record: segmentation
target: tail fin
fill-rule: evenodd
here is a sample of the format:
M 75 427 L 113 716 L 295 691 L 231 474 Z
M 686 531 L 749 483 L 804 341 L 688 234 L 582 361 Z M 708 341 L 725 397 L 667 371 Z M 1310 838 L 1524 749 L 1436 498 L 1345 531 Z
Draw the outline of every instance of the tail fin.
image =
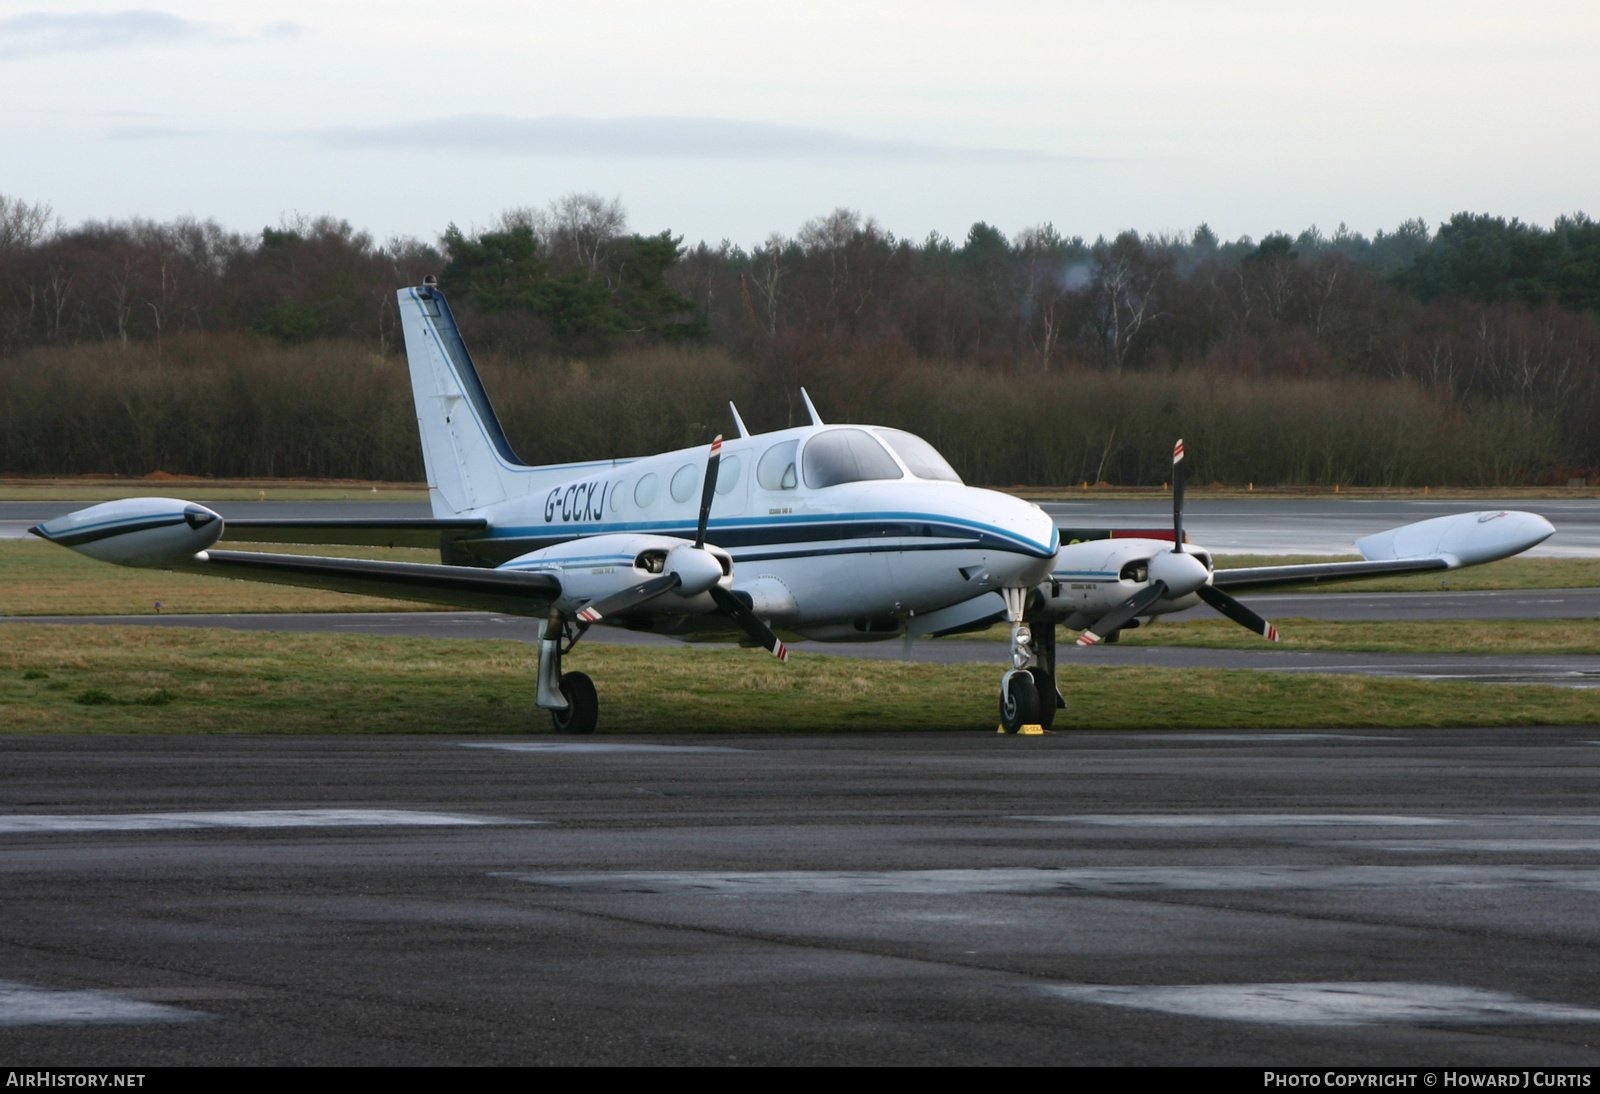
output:
M 421 287 L 398 290 L 398 300 L 434 517 L 455 516 L 527 494 L 533 485 L 530 469 L 513 452 L 485 392 L 444 297 L 434 285 L 426 283 Z

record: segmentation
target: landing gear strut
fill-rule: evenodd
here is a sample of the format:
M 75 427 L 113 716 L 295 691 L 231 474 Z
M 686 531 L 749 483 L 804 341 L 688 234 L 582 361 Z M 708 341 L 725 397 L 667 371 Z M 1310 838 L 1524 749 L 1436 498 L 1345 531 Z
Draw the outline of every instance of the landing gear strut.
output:
M 1034 646 L 1037 663 L 1029 669 L 1039 698 L 1038 723 L 1046 730 L 1050 730 L 1057 710 L 1065 706 L 1056 682 L 1056 624 L 1054 620 L 1046 619 L 1038 621 L 1040 629 L 1034 636 Z
M 1032 632 L 1023 617 L 1029 588 L 1004 588 L 1003 592 L 1007 620 L 1011 628 L 1011 669 L 1002 676 L 1000 695 L 1000 727 L 1004 732 L 1014 734 L 1034 726 L 1042 733 L 1040 689 L 1035 675 L 1039 662 L 1032 646 Z M 1049 696 L 1053 710 L 1053 680 Z
M 569 652 L 587 629 L 583 623 L 573 628 L 566 624 L 559 612 L 552 610 L 540 642 L 536 695 L 536 706 L 551 712 L 555 731 L 559 733 L 592 734 L 597 725 L 598 705 L 594 684 L 586 674 L 580 672 L 562 673 L 561 661 L 564 653 Z

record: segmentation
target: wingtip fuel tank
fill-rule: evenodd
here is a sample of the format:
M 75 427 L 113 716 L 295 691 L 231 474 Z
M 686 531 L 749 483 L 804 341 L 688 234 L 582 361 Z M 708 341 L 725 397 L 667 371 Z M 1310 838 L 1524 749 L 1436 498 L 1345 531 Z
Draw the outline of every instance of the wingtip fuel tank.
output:
M 204 506 L 174 498 L 148 497 L 111 501 L 60 516 L 30 529 L 31 534 L 97 559 L 122 565 L 159 568 L 183 561 L 213 545 L 221 537 L 225 524 L 220 515 Z

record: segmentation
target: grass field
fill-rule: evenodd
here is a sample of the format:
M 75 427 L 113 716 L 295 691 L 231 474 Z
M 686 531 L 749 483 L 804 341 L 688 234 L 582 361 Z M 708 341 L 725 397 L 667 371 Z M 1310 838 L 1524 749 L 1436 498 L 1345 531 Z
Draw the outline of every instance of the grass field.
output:
M 1331 621 L 1297 618 L 1273 619 L 1281 637 L 1276 645 L 1230 621 L 1220 618 L 1162 622 L 1122 631 L 1119 640 L 1123 645 L 1261 650 L 1269 649 L 1409 653 L 1499 653 L 1600 654 L 1600 619 L 1396 621 Z M 1009 626 L 997 625 L 979 633 L 952 637 L 1007 642 L 1010 636 Z M 1074 645 L 1080 632 L 1058 627 L 1057 640 L 1062 647 Z
M 73 627 L 15 624 L 0 626 L 0 733 L 548 733 L 549 718 L 531 706 L 537 651 L 527 644 L 316 634 L 274 634 L 136 627 Z M 680 733 L 993 730 L 998 665 L 937 665 L 852 660 L 802 652 L 783 665 L 750 650 L 584 645 L 568 658 L 567 667 L 592 674 L 600 694 L 602 731 Z M 1058 729 L 1423 727 L 1493 725 L 1588 724 L 1600 721 L 1595 692 L 1561 688 L 1202 670 L 1071 668 L 1060 679 L 1070 707 L 1057 716 Z

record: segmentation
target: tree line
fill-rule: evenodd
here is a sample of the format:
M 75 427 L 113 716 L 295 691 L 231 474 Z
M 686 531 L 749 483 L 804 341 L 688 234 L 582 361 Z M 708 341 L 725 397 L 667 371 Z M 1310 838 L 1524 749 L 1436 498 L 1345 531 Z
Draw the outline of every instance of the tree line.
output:
M 299 217 L 250 237 L 202 220 L 59 223 L 45 206 L 0 198 L 0 470 L 123 469 L 109 439 L 170 472 L 415 476 L 414 425 L 388 402 L 409 400 L 389 366 L 400 349 L 393 290 L 437 273 L 472 346 L 490 362 L 491 389 L 532 432 L 528 450 L 553 459 L 636 454 L 664 444 L 678 423 L 716 416 L 689 395 L 713 381 L 775 427 L 796 422 L 798 384 L 833 393 L 841 414 L 901 424 L 946 445 L 967 477 L 986 482 L 1161 481 L 1161 442 L 1145 433 L 1214 431 L 1215 477 L 1228 481 L 1519 482 L 1600 466 L 1600 225 L 1579 213 L 1546 226 L 1464 212 L 1433 229 L 1415 219 L 1369 238 L 1344 228 L 1223 241 L 1205 226 L 1183 236 L 1128 233 L 1090 241 L 1041 225 L 1011 235 L 979 222 L 961 239 L 904 240 L 844 209 L 747 248 L 630 231 L 619 201 L 575 194 L 544 207 L 511 209 L 483 228 L 446 227 L 437 240 L 375 240 L 340 219 Z M 138 438 L 164 429 L 132 423 L 158 402 L 191 403 L 201 419 L 229 419 L 217 442 L 163 456 Z M 580 390 L 608 393 L 584 413 L 628 422 L 616 437 L 568 436 L 536 409 L 580 400 Z M 320 435 L 337 427 L 368 437 L 357 416 L 382 425 L 396 446 L 338 443 Z M 95 467 L 83 465 L 86 434 L 108 439 Z M 353 411 L 343 426 L 327 422 L 329 397 Z

